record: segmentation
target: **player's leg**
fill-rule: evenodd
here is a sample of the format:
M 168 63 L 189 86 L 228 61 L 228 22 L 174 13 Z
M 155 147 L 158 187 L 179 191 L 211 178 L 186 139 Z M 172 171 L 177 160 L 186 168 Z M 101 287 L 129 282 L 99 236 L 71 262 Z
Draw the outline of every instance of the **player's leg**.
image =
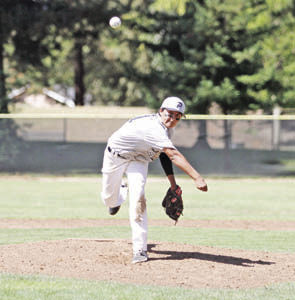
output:
M 105 205 L 111 208 L 119 206 L 125 201 L 127 197 L 127 193 L 128 189 L 124 186 L 122 186 L 122 178 L 127 167 L 129 162 L 121 158 L 116 157 L 107 151 L 105 151 L 103 163 L 102 174 L 102 185 L 101 198 Z
M 148 170 L 148 163 L 142 162 L 130 162 L 126 171 L 127 176 L 128 180 L 129 192 L 129 215 L 132 232 L 133 254 L 136 255 L 143 251 L 146 257 L 141 257 L 138 259 L 144 261 L 148 259 L 146 253 L 147 249 L 147 233 L 148 229 L 147 222 L 147 214 L 145 192 L 145 187 Z

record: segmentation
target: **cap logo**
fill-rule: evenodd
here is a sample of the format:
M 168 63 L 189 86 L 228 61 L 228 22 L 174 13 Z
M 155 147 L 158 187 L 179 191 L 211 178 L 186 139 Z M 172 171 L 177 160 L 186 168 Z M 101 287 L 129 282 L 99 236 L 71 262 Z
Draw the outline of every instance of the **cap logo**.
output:
M 182 103 L 180 102 L 177 103 L 177 108 L 181 109 L 182 107 Z

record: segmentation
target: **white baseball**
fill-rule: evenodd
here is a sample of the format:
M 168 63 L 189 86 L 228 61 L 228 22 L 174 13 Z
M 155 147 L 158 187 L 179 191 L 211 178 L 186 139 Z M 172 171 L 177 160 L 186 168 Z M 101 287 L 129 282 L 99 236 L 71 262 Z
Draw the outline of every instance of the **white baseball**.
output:
M 113 28 L 118 28 L 121 24 L 121 19 L 119 17 L 116 16 L 112 17 L 109 21 L 109 25 Z

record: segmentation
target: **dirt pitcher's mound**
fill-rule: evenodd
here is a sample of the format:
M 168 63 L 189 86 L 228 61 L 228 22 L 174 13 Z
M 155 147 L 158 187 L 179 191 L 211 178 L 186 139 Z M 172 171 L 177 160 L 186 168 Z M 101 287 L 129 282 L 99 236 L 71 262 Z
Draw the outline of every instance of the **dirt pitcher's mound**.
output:
M 48 241 L 0 246 L 0 272 L 19 274 L 40 274 L 53 276 L 101 280 L 109 280 L 126 283 L 174 286 L 193 288 L 205 287 L 216 288 L 243 288 L 263 286 L 274 283 L 292 281 L 295 277 L 295 254 L 278 254 L 263 252 L 245 251 L 207 247 L 203 247 L 181 244 L 162 242 L 149 243 L 149 262 L 135 265 L 130 264 L 132 255 L 130 242 L 123 240 L 104 240 L 70 239 L 58 241 Z

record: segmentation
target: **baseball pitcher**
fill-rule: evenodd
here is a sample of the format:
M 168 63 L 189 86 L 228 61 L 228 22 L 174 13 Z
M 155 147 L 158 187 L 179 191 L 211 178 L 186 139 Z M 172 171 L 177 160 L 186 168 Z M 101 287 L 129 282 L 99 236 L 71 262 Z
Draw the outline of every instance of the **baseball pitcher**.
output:
M 148 230 L 145 191 L 145 187 L 148 171 L 148 163 L 160 157 L 161 164 L 170 183 L 170 187 L 167 192 L 162 203 L 166 213 L 173 220 L 177 221 L 183 210 L 182 193 L 181 188 L 177 185 L 173 170 L 173 164 L 177 166 L 192 178 L 196 187 L 202 191 L 207 191 L 207 184 L 200 174 L 191 165 L 181 153 L 176 149 L 171 140 L 172 130 L 184 115 L 185 105 L 183 101 L 177 97 L 168 97 L 163 102 L 157 114 L 144 115 L 131 119 L 115 132 L 110 137 L 104 153 L 102 172 L 102 189 L 101 196 L 104 203 L 109 209 L 109 214 L 114 215 L 119 211 L 120 207 L 129 193 L 129 215 L 132 237 L 133 258 L 132 263 L 140 263 L 148 260 L 147 249 L 147 234 Z M 121 179 L 126 175 L 128 183 L 127 184 Z

